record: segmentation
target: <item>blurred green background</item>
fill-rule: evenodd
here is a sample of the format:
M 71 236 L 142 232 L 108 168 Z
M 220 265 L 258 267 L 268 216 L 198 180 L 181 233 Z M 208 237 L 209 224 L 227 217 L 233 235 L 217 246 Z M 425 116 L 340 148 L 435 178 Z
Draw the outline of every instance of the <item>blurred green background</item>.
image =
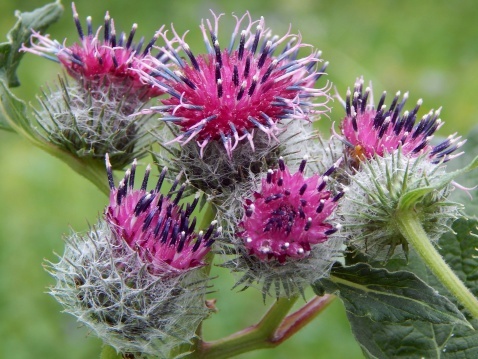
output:
M 444 135 L 457 131 L 464 136 L 478 118 L 478 6 L 474 0 L 456 2 L 427 0 L 379 1 L 270 0 L 264 1 L 192 1 L 127 0 L 105 1 L 82 0 L 76 3 L 82 21 L 91 14 L 95 25 L 100 25 L 106 9 L 113 16 L 117 30 L 128 30 L 133 22 L 139 23 L 138 33 L 148 38 L 163 24 L 173 22 L 179 33 L 191 29 L 187 38 L 196 52 L 203 50 L 198 27 L 201 19 L 210 16 L 209 9 L 228 14 L 221 22 L 222 34 L 228 34 L 234 23 L 231 12 L 241 15 L 248 9 L 255 19 L 264 15 L 267 25 L 278 34 L 286 33 L 290 22 L 294 33 L 301 31 L 304 41 L 323 50 L 323 57 L 330 62 L 328 79 L 334 83 L 342 95 L 360 74 L 373 82 L 376 95 L 385 90 L 392 94 L 399 90 L 410 91 L 410 109 L 418 98 L 424 98 L 422 114 L 443 105 L 442 118 L 446 123 L 440 133 Z M 44 292 L 52 282 L 41 266 L 44 258 L 55 260 L 54 252 L 63 253 L 62 236 L 73 228 L 78 231 L 86 230 L 89 222 L 93 224 L 108 200 L 96 188 L 56 159 L 44 153 L 13 133 L 0 132 L 0 358 L 16 359 L 43 358 L 97 358 L 101 344 L 71 317 L 60 313 L 61 307 Z M 337 301 L 304 330 L 276 349 L 246 354 L 238 357 L 244 359 L 275 358 L 363 358 L 351 334 L 342 305 Z M 240 293 L 233 293 L 229 290 L 234 280 L 228 273 L 215 269 L 220 276 L 215 282 L 220 313 L 205 324 L 206 339 L 219 338 L 256 322 L 264 310 L 260 294 L 253 289 Z M 32 102 L 40 85 L 52 81 L 59 71 L 59 65 L 31 55 L 26 55 L 18 72 L 23 86 L 14 92 L 20 97 Z M 39 0 L 11 0 L 0 2 L 0 33 L 4 35 L 15 22 L 14 9 L 28 11 L 47 3 Z M 70 4 L 65 2 L 65 13 L 60 22 L 52 26 L 48 32 L 59 41 L 66 37 L 68 45 L 77 39 L 71 16 Z M 331 119 L 339 120 L 343 112 L 336 101 Z M 321 122 L 322 128 L 329 128 L 332 122 L 325 117 Z M 230 39 L 225 35 L 223 44 Z

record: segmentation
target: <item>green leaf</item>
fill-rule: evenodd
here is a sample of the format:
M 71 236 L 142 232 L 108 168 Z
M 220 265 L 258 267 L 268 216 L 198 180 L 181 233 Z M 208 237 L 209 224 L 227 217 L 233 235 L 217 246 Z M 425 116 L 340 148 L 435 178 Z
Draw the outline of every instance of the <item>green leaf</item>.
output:
M 16 70 L 24 53 L 19 51 L 23 43 L 29 43 L 29 39 L 31 34 L 31 30 L 42 32 L 51 24 L 59 19 L 63 11 L 60 0 L 30 12 L 16 12 L 15 16 L 19 19 L 7 35 L 7 42 L 0 43 L 0 81 L 4 81 L 9 87 L 15 87 L 21 85 L 16 74 Z M 9 123 L 9 118 L 2 112 L 0 112 L 0 130 L 14 131 L 16 128 Z M 5 94 L 2 90 L 2 103 L 5 99 Z
M 467 329 L 463 327 L 457 327 L 453 332 L 452 336 L 446 344 L 445 348 L 443 348 L 444 352 L 442 358 L 465 358 L 478 358 L 478 320 L 470 320 L 471 323 L 474 329 L 475 330 Z
M 9 126 L 17 132 L 27 138 L 35 144 L 43 148 L 42 143 L 37 137 L 36 133 L 32 127 L 29 117 L 27 114 L 27 107 L 24 101 L 21 100 L 14 96 L 1 78 L 0 81 L 0 120 L 5 119 Z
M 371 358 L 425 358 L 429 359 L 442 358 L 446 344 L 452 334 L 453 329 L 453 325 L 441 325 L 416 321 L 404 322 L 399 325 L 393 323 L 375 322 L 369 318 L 365 317 L 358 317 L 348 314 L 354 334 L 362 349 L 366 357 Z
M 416 319 L 438 324 L 460 324 L 467 325 L 466 319 L 453 303 L 445 297 L 440 295 L 432 288 L 412 273 L 405 271 L 390 272 L 386 269 L 374 268 L 367 264 L 360 263 L 349 267 L 338 267 L 333 270 L 330 278 L 321 280 L 313 285 L 316 293 L 325 292 L 337 294 L 343 301 L 348 312 L 357 317 L 366 317 L 378 322 L 390 322 L 399 323 L 407 320 Z
M 448 233 L 441 237 L 439 242 L 440 252 L 448 263 L 475 296 L 478 296 L 478 220 L 462 218 L 455 221 L 452 228 L 455 233 Z M 446 345 L 446 358 L 478 358 L 478 320 L 470 320 L 475 330 L 471 330 L 463 327 L 457 327 L 449 341 Z
M 22 12 L 16 11 L 15 16 L 19 19 L 7 35 L 8 42 L 0 43 L 0 78 L 6 81 L 9 87 L 15 87 L 21 85 L 16 75 L 16 70 L 24 53 L 19 51 L 23 43 L 28 44 L 33 29 L 39 32 L 43 32 L 51 24 L 57 21 L 60 17 L 63 11 L 60 1 L 56 1 L 55 3 L 51 3 L 35 10 L 31 12 Z M 4 122 L 0 118 L 0 123 Z
M 454 222 L 452 228 L 455 233 L 447 233 L 440 238 L 439 243 L 439 250 L 447 262 L 464 282 L 474 295 L 478 297 L 478 220 L 474 219 L 460 218 Z
M 369 317 L 359 316 L 349 312 L 348 316 L 355 336 L 365 355 L 371 358 L 408 358 L 412 357 L 437 358 L 478 358 L 478 320 L 470 318 L 469 322 L 474 329 L 462 325 L 428 323 L 418 319 L 397 323 L 373 320 Z M 470 289 L 474 295 L 478 295 L 478 264 L 477 249 L 478 245 L 477 230 L 478 220 L 469 220 L 465 218 L 459 218 L 452 226 L 454 233 L 448 233 L 441 237 L 438 244 L 439 251 L 444 257 L 446 261 Z M 454 299 L 427 268 L 415 252 L 410 251 L 409 262 L 406 268 L 428 283 L 434 290 L 454 302 Z M 396 270 L 404 267 L 403 261 L 390 260 L 385 267 L 390 270 Z M 378 262 L 373 266 L 381 266 Z
M 20 100 L 11 93 L 4 81 L 0 79 L 0 119 L 5 119 L 5 122 L 8 123 L 9 127 L 13 129 L 17 132 L 36 144 L 38 141 L 32 128 L 31 127 L 29 118 L 27 114 L 26 107 L 27 107 L 24 101 Z

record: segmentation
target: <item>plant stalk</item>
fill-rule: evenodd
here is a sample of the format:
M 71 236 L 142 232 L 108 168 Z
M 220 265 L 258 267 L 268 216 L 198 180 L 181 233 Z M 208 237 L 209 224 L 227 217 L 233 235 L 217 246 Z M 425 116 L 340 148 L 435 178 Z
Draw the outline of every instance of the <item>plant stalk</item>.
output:
M 401 233 L 405 237 L 408 242 L 412 244 L 417 252 L 431 270 L 440 281 L 471 314 L 473 317 L 478 319 L 478 300 L 451 269 L 430 241 L 420 222 L 415 214 L 412 210 L 398 212 L 396 216 L 396 222 Z
M 230 358 L 243 353 L 261 349 L 276 347 L 308 324 L 334 300 L 336 296 L 328 295 L 320 297 L 315 297 L 293 314 L 286 316 L 299 297 L 295 297 L 288 299 L 284 298 L 278 299 L 261 320 L 259 323 L 224 338 L 210 342 L 200 342 L 195 352 L 186 357 L 189 359 L 223 359 Z

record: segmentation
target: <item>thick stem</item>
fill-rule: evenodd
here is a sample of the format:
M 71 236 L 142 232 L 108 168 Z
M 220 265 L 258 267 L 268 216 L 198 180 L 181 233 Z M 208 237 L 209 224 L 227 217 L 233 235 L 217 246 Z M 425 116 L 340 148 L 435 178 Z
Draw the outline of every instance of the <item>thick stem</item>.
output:
M 427 235 L 417 217 L 412 211 L 399 211 L 396 216 L 396 222 L 400 231 L 407 241 L 412 244 L 417 252 L 440 281 L 456 298 L 473 316 L 474 318 L 478 318 L 478 301 L 469 290 L 447 264 L 430 241 Z
M 193 353 L 192 358 L 225 359 L 247 352 L 259 349 L 276 346 L 270 341 L 274 338 L 274 334 L 288 312 L 296 301 L 298 297 L 294 297 L 290 299 L 282 298 L 277 300 L 261 320 L 259 323 L 229 336 L 212 342 L 204 342 L 200 344 L 197 352 Z
M 255 350 L 276 347 L 301 329 L 311 321 L 333 301 L 336 297 L 330 295 L 326 295 L 322 297 L 316 297 L 311 300 L 301 308 L 289 316 L 286 316 L 289 311 L 298 298 L 296 297 L 289 299 L 280 299 L 272 306 L 259 323 L 222 339 L 211 342 L 200 342 L 196 351 L 186 358 L 191 359 L 221 359 L 230 358 L 239 354 Z
M 292 314 L 286 317 L 277 330 L 274 337 L 273 341 L 275 345 L 279 345 L 286 340 L 299 331 L 319 315 L 336 297 L 332 295 L 325 295 L 320 297 L 316 296 L 301 308 Z

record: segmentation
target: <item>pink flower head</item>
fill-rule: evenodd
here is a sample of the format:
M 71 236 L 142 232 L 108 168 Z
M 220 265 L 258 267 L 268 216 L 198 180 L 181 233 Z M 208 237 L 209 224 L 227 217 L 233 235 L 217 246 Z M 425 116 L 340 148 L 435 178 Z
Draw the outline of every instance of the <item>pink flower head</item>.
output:
M 371 90 L 368 86 L 363 92 L 363 78 L 356 80 L 353 97 L 348 89 L 345 105 L 347 115 L 342 122 L 341 127 L 343 136 L 342 140 L 351 148 L 350 153 L 355 160 L 360 161 L 375 155 L 382 156 L 399 148 L 406 156 L 415 157 L 423 153 L 428 153 L 430 159 L 435 163 L 448 160 L 459 155 L 450 155 L 466 141 L 456 142 L 462 137 L 455 137 L 456 134 L 451 135 L 445 141 L 433 147 L 430 142 L 434 134 L 443 124 L 439 117 L 440 109 L 436 111 L 432 110 L 427 114 L 416 124 L 417 113 L 422 103 L 421 98 L 411 112 L 402 110 L 408 97 L 408 93 L 404 94 L 400 102 L 400 91 L 396 95 L 388 109 L 384 104 L 386 92 L 383 93 L 376 108 L 374 107 L 373 100 L 369 100 L 371 96 Z
M 329 236 L 338 229 L 325 222 L 337 206 L 338 201 L 343 195 L 343 191 L 333 197 L 330 191 L 325 190 L 328 177 L 335 169 L 335 165 L 321 176 L 316 174 L 308 178 L 303 174 L 306 164 L 306 158 L 302 161 L 297 172 L 291 175 L 282 158 L 279 161 L 279 169 L 268 171 L 267 176 L 263 179 L 260 192 L 255 192 L 252 199 L 245 199 L 245 214 L 238 227 L 243 228 L 238 234 L 251 255 L 254 255 L 263 261 L 277 260 L 281 263 L 285 263 L 288 258 L 299 259 L 308 256 L 312 245 L 325 242 Z
M 144 39 L 141 39 L 138 45 L 134 45 L 132 41 L 138 25 L 133 26 L 127 38 L 124 32 L 117 38 L 113 19 L 106 12 L 103 32 L 104 40 L 100 40 L 101 27 L 94 33 L 93 31 L 91 17 L 87 17 L 87 33 L 85 34 L 81 25 L 74 3 L 72 3 L 73 16 L 81 43 L 76 43 L 69 47 L 36 32 L 31 36 L 31 47 L 22 46 L 21 50 L 35 54 L 61 63 L 72 77 L 82 83 L 86 81 L 85 86 L 91 86 L 91 81 L 102 86 L 114 85 L 126 90 L 138 97 L 147 100 L 152 97 L 158 96 L 164 93 L 160 88 L 146 85 L 142 83 L 136 70 L 141 67 L 143 63 L 138 61 L 147 55 L 158 38 L 157 33 L 141 52 Z M 156 61 L 162 61 L 161 57 Z
M 186 42 L 172 29 L 174 36 L 173 40 L 169 40 L 162 34 L 167 46 L 162 51 L 178 66 L 178 71 L 173 73 L 157 60 L 148 57 L 154 68 L 165 68 L 163 79 L 151 76 L 151 71 L 143 73 L 143 80 L 167 91 L 172 96 L 162 101 L 163 106 L 157 106 L 145 111 L 165 113 L 165 120 L 171 121 L 180 127 L 181 132 L 175 141 L 184 144 L 194 139 L 200 147 L 202 156 L 204 147 L 211 141 L 221 140 L 230 158 L 239 141 L 246 138 L 254 149 L 253 137 L 255 129 L 262 131 L 270 138 L 277 140 L 276 135 L 283 130 L 279 125 L 281 119 L 293 119 L 310 120 L 310 116 L 325 112 L 325 103 L 329 98 L 326 93 L 327 88 L 317 89 L 313 87 L 325 70 L 327 63 L 318 71 L 317 64 L 321 62 L 320 53 L 315 51 L 303 58 L 298 58 L 298 53 L 301 48 L 311 46 L 301 43 L 301 36 L 288 33 L 282 37 L 271 36 L 270 30 L 266 28 L 263 18 L 253 22 L 248 12 L 242 18 L 235 18 L 237 22 L 228 48 L 221 49 L 218 38 L 219 16 L 214 15 L 213 25 L 209 19 L 200 26 L 208 53 L 195 56 Z M 275 56 L 274 53 L 281 44 L 285 44 L 282 51 Z M 185 55 L 172 47 L 177 42 Z M 313 103 L 312 100 L 319 97 L 325 100 L 321 103 Z
M 200 231 L 197 235 L 194 231 L 196 222 L 196 217 L 190 222 L 190 217 L 200 198 L 196 197 L 192 202 L 187 204 L 185 209 L 178 205 L 186 186 L 182 185 L 173 197 L 179 182 L 177 178 L 166 197 L 160 191 L 167 171 L 164 167 L 154 190 L 146 191 L 150 169 L 148 165 L 140 190 L 134 190 L 134 182 L 136 165 L 134 161 L 131 169 L 127 170 L 124 178 L 119 184 L 118 189 L 114 185 L 111 166 L 107 157 L 107 169 L 110 188 L 110 203 L 106 210 L 106 219 L 116 233 L 133 249 L 137 251 L 142 259 L 151 263 L 157 267 L 164 268 L 164 263 L 178 270 L 185 270 L 203 265 L 203 257 L 209 252 L 211 246 L 221 232 L 221 228 L 215 229 L 217 221 L 213 221 L 205 233 Z

